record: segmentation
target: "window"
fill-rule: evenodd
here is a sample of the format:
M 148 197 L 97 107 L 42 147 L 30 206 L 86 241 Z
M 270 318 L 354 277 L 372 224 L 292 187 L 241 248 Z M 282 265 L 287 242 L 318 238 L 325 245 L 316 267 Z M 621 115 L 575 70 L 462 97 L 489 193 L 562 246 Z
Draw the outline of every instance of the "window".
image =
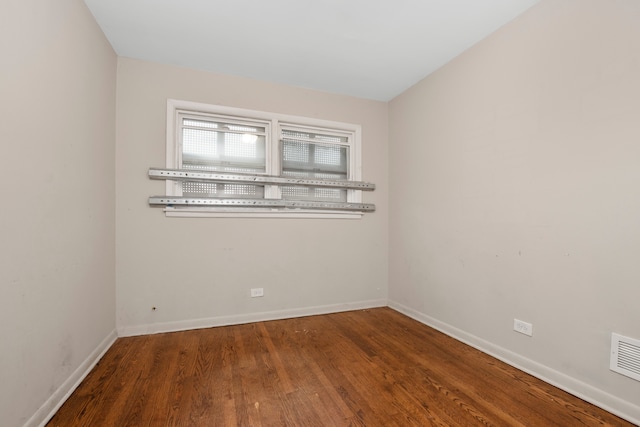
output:
M 364 211 L 372 211 L 374 206 L 362 203 L 362 190 L 373 190 L 374 185 L 361 182 L 360 147 L 360 125 L 349 124 L 183 101 L 169 100 L 167 111 L 167 147 L 166 170 L 150 169 L 150 178 L 167 179 L 166 196 L 151 197 L 150 203 L 165 205 L 167 216 L 267 216 L 360 217 Z
M 348 163 L 350 144 L 349 136 L 336 134 L 332 135 L 327 132 L 320 133 L 299 128 L 283 127 L 280 132 L 280 140 L 282 148 L 281 162 L 282 166 L 281 172 L 283 176 L 289 177 L 331 179 L 345 181 L 349 179 L 349 170 Z M 282 197 L 286 199 L 303 199 L 347 202 L 347 189 L 342 189 L 304 186 L 282 186 Z
M 264 174 L 266 170 L 266 158 L 265 153 L 268 123 L 243 121 L 222 117 L 197 115 L 178 111 L 177 118 L 178 134 L 177 161 L 179 169 Z M 264 197 L 264 190 L 262 186 L 242 184 L 182 181 L 180 195 L 194 197 Z

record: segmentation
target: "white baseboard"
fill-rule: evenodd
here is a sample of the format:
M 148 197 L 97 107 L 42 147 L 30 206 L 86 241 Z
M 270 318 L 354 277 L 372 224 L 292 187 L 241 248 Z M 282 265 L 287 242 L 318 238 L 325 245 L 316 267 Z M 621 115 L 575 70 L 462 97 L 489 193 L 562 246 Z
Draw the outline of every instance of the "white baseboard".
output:
M 284 319 L 356 310 L 387 306 L 387 300 L 384 299 L 366 301 L 300 308 L 277 311 L 253 313 L 197 319 L 181 321 L 158 323 L 130 326 L 126 326 L 118 329 L 118 336 L 123 337 L 169 332 L 242 324 L 254 322 Z
M 36 427 L 34 426 L 44 427 L 57 411 L 84 379 L 115 341 L 118 338 L 115 330 L 109 334 L 69 377 L 45 402 L 36 412 L 24 425 L 24 427 Z
M 517 354 L 431 317 L 394 301 L 388 301 L 389 307 L 418 321 L 500 360 L 573 395 L 637 425 L 640 425 L 640 406 L 619 398 L 553 369 Z

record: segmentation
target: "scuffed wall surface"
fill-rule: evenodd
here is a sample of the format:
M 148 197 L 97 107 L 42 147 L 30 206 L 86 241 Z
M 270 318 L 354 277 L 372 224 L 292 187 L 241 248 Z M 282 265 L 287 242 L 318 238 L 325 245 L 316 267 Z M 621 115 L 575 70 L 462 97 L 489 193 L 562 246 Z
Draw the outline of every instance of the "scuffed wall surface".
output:
M 292 310 L 387 299 L 387 104 L 181 68 L 119 57 L 118 75 L 117 186 L 117 283 L 118 327 L 120 331 L 168 323 L 172 324 L 219 317 L 242 316 L 266 312 L 286 312 Z M 165 193 L 165 183 L 147 178 L 148 167 L 164 167 L 165 159 L 167 98 L 359 124 L 362 126 L 362 179 L 376 184 L 376 190 L 363 195 L 365 202 L 376 204 L 376 211 L 358 220 L 340 219 L 226 218 L 166 218 L 161 209 L 149 207 L 147 197 Z M 249 291 L 255 287 L 264 287 L 265 297 L 251 299 Z
M 2 142 L 3 210 L 0 226 L 0 344 L 0 423 L 4 426 L 21 426 L 35 414 L 38 410 L 115 328 L 115 264 L 114 165 L 116 56 L 82 1 L 11 0 L 3 3 L 0 28 L 1 57 L 0 61 L 0 138 Z
M 637 186 L 640 179 L 640 3 L 632 0 L 600 1 L 543 1 L 391 102 L 390 112 L 390 299 L 469 335 L 567 376 L 637 406 L 640 383 L 608 371 L 610 335 L 613 331 L 636 338 L 640 337 L 640 262 L 640 193 Z M 533 323 L 533 339 L 513 332 L 514 317 Z

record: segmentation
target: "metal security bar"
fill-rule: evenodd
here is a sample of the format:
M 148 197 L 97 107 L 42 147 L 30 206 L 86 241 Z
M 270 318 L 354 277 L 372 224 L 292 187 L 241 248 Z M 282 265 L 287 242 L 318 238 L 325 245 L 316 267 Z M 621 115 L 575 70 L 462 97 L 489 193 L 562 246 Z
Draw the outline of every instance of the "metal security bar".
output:
M 170 169 L 150 168 L 148 174 L 151 179 L 159 179 L 183 181 L 217 182 L 224 183 L 239 183 L 265 185 L 309 186 L 316 187 L 335 188 L 356 190 L 373 191 L 375 188 L 375 184 L 366 182 L 323 179 L 286 177 L 276 176 L 243 174 L 220 172 L 187 170 L 183 169 Z
M 236 199 L 214 198 L 175 197 L 163 196 L 154 196 L 149 198 L 149 205 L 162 205 L 171 206 L 175 205 L 192 206 L 203 206 L 241 208 L 251 207 L 260 208 L 312 209 L 360 211 L 371 212 L 375 210 L 375 205 L 371 204 L 359 203 L 326 202 L 318 201 L 302 201 L 271 199 Z

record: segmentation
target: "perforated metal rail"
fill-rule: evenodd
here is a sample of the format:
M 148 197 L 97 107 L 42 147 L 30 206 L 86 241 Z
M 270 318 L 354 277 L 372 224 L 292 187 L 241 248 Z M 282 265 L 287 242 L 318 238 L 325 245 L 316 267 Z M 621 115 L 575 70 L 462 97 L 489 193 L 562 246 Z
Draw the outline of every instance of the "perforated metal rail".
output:
M 150 178 L 155 179 L 208 182 L 256 184 L 269 185 L 307 186 L 372 191 L 375 189 L 375 184 L 366 182 L 322 179 L 314 179 L 287 177 L 264 175 L 255 175 L 205 171 L 199 171 L 179 169 L 170 169 L 150 168 L 148 173 Z
M 345 210 L 371 212 L 375 210 L 375 205 L 363 203 L 349 203 L 310 201 L 304 201 L 261 199 L 236 199 L 214 198 L 177 197 L 163 196 L 153 196 L 149 198 L 149 205 L 162 205 L 171 206 L 175 205 L 190 206 L 234 207 L 241 208 L 251 207 L 258 208 L 276 208 L 301 209 Z

